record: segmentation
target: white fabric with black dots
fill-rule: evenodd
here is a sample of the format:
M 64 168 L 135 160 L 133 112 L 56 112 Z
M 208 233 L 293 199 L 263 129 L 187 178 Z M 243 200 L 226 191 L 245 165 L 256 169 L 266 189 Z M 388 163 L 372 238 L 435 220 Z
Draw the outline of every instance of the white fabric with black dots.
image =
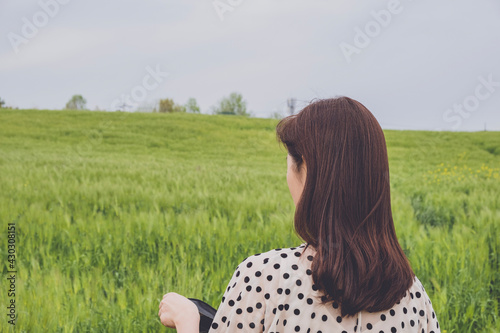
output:
M 225 292 L 209 332 L 270 332 L 277 333 L 296 332 L 325 333 L 329 332 L 350 333 L 368 332 L 385 333 L 403 332 L 436 333 L 440 332 L 438 321 L 430 300 L 420 281 L 415 277 L 414 283 L 403 298 L 392 308 L 386 311 L 372 313 L 364 311 L 352 317 L 342 317 L 337 302 L 321 303 L 321 294 L 313 283 L 311 265 L 315 251 L 310 247 L 302 254 L 307 244 L 303 244 L 298 247 L 273 250 L 246 258 L 237 268 L 232 277 Z

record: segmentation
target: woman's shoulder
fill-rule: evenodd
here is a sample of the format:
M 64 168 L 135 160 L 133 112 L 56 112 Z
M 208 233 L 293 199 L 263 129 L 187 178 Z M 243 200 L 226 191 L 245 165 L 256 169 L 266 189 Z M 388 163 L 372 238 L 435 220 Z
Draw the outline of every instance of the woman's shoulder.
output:
M 313 260 L 312 259 L 308 252 L 306 256 L 302 255 L 304 251 L 310 252 L 311 250 L 307 248 L 306 243 L 304 243 L 294 247 L 284 248 L 278 248 L 272 249 L 266 252 L 258 253 L 245 258 L 236 268 L 233 278 L 237 278 L 240 276 L 253 276 L 260 279 L 266 279 L 270 281 L 274 280 L 278 272 L 286 268 L 293 270 L 299 270 L 299 267 L 304 269 L 304 265 L 299 263 L 306 259 L 302 259 L 309 256 L 309 260 Z
M 271 267 L 277 264 L 288 261 L 294 261 L 300 258 L 307 245 L 308 244 L 304 243 L 298 246 L 294 247 L 284 248 L 277 248 L 270 250 L 266 252 L 258 253 L 250 256 L 246 258 L 238 265 L 237 269 L 246 267 L 250 268 L 256 265 L 261 269 L 267 267 Z
M 419 280 L 417 276 L 415 276 L 412 285 L 403 299 L 403 301 L 406 297 L 406 301 L 409 302 L 413 300 L 417 302 L 432 304 L 432 303 L 424 287 L 423 283 Z
M 278 257 L 287 258 L 288 253 L 289 254 L 293 254 L 298 253 L 300 254 L 307 244 L 303 243 L 295 247 L 283 248 L 277 248 L 269 250 L 270 251 L 255 254 L 245 259 L 246 260 L 247 259 L 259 257 Z

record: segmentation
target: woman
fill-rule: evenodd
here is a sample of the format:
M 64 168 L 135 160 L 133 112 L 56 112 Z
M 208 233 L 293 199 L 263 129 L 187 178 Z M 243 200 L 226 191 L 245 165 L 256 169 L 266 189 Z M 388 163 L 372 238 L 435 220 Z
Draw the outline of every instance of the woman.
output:
M 374 116 L 361 103 L 346 97 L 316 101 L 297 114 L 281 120 L 277 127 L 277 136 L 287 149 L 287 181 L 296 209 L 294 221 L 297 233 L 305 242 L 296 248 L 278 249 L 246 258 L 237 268 L 224 294 L 210 332 L 440 332 L 438 321 L 430 300 L 422 285 L 413 272 L 397 240 L 391 212 L 388 159 L 383 131 Z M 159 315 L 164 325 L 177 328 L 180 333 L 197 331 L 198 319 L 196 306 L 182 296 L 170 292 L 161 302 Z

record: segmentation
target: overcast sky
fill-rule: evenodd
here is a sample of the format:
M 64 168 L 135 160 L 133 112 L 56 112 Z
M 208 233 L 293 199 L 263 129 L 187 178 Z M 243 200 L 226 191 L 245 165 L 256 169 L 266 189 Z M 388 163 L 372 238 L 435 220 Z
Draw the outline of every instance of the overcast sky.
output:
M 267 117 L 274 112 L 286 113 L 287 98 L 297 98 L 299 108 L 312 99 L 345 95 L 359 100 L 373 112 L 383 127 L 388 129 L 477 130 L 500 130 L 500 1 L 496 0 L 392 0 L 388 1 L 298 0 L 100 0 L 0 0 L 0 97 L 10 106 L 22 108 L 61 109 L 73 94 L 83 94 L 90 109 L 113 110 L 121 100 L 130 104 L 151 105 L 161 98 L 172 98 L 178 103 L 185 103 L 190 96 L 196 98 L 204 114 L 209 112 L 212 105 L 233 91 L 240 92 L 247 101 L 249 110 L 257 117 Z

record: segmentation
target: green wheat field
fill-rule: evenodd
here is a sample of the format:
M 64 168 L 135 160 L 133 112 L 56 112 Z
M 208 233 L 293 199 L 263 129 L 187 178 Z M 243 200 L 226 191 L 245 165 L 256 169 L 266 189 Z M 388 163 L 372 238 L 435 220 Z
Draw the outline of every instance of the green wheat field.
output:
M 157 316 L 159 301 L 168 290 L 204 300 L 216 307 L 235 268 L 246 256 L 280 247 L 291 247 L 301 243 L 293 229 L 294 206 L 286 183 L 286 152 L 274 138 L 277 120 L 223 116 L 184 114 L 156 114 L 22 110 L 0 110 L 0 254 L 3 275 L 0 285 L 2 316 L 0 332 L 14 331 L 7 318 L 8 298 L 7 225 L 14 222 L 16 227 L 16 332 L 166 332 Z M 500 332 L 499 308 L 500 298 L 500 132 L 460 133 L 386 130 L 390 163 L 393 213 L 399 240 L 415 271 L 431 298 L 443 332 Z

